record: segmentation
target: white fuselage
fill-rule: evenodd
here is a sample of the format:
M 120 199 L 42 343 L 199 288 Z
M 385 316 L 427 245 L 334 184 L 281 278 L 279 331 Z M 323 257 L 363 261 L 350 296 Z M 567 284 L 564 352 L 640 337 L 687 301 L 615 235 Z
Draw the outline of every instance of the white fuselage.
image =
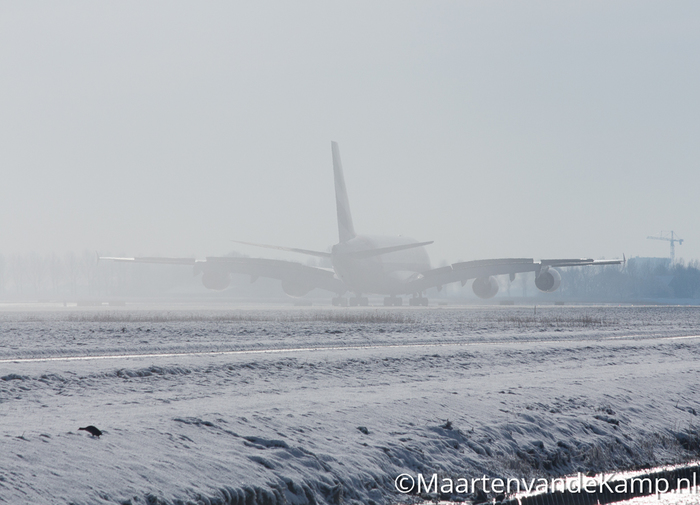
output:
M 431 268 L 429 258 L 425 247 L 419 246 L 413 248 L 362 258 L 354 257 L 353 253 L 395 246 L 419 243 L 415 240 L 407 237 L 395 237 L 358 235 L 351 239 L 333 246 L 331 256 L 333 267 L 338 277 L 356 294 L 377 294 L 396 295 L 409 293 L 407 283 Z

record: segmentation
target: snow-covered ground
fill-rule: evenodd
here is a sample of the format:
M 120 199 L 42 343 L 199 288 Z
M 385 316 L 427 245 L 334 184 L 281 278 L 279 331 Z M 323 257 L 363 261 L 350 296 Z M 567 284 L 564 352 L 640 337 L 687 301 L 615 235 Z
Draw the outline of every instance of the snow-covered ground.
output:
M 394 479 L 401 474 L 463 478 L 548 478 L 583 471 L 604 471 L 688 460 L 700 454 L 697 426 L 700 409 L 700 309 L 691 307 L 539 307 L 535 316 L 532 307 L 349 309 L 300 309 L 139 311 L 129 307 L 107 310 L 0 311 L 0 503 L 235 503 L 240 504 L 393 503 L 420 499 L 396 492 Z M 98 440 L 77 428 L 93 424 L 105 432 Z

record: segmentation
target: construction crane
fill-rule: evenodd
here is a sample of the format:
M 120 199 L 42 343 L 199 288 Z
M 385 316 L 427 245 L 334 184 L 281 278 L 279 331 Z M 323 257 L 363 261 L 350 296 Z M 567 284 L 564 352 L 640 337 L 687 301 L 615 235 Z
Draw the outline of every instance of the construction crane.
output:
M 674 231 L 666 232 L 661 231 L 659 236 L 648 236 L 647 239 L 662 240 L 670 242 L 670 257 L 672 265 L 675 261 L 675 244 L 677 241 L 679 245 L 682 245 L 683 239 L 678 238 L 674 235 Z

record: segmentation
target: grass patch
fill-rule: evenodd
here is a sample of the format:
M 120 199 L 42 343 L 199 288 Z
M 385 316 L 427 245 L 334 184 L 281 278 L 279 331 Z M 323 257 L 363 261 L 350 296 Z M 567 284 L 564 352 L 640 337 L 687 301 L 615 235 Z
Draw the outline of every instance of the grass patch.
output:
M 560 315 L 552 316 L 538 316 L 534 315 L 530 316 L 512 315 L 499 317 L 498 322 L 503 324 L 515 326 L 519 328 L 578 328 L 614 326 L 618 323 L 613 320 L 606 319 L 602 317 L 583 314 L 584 315 L 564 316 Z

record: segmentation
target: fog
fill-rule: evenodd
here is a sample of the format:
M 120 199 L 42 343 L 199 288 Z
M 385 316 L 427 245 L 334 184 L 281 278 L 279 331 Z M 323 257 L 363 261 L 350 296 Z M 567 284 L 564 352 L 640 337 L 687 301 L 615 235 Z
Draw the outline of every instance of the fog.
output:
M 233 244 L 232 239 L 322 250 L 337 241 L 330 141 L 339 142 L 356 231 L 361 233 L 406 235 L 436 242 L 428 248 L 433 262 L 509 256 L 570 257 L 668 256 L 669 244 L 645 238 L 672 229 L 686 241 L 676 248 L 676 258 L 700 258 L 698 189 L 700 185 L 700 6 L 694 2 L 302 2 L 79 2 L 0 3 L 0 167 L 0 253 L 91 251 L 127 255 L 208 256 L 237 250 L 250 255 L 294 258 L 280 253 Z

